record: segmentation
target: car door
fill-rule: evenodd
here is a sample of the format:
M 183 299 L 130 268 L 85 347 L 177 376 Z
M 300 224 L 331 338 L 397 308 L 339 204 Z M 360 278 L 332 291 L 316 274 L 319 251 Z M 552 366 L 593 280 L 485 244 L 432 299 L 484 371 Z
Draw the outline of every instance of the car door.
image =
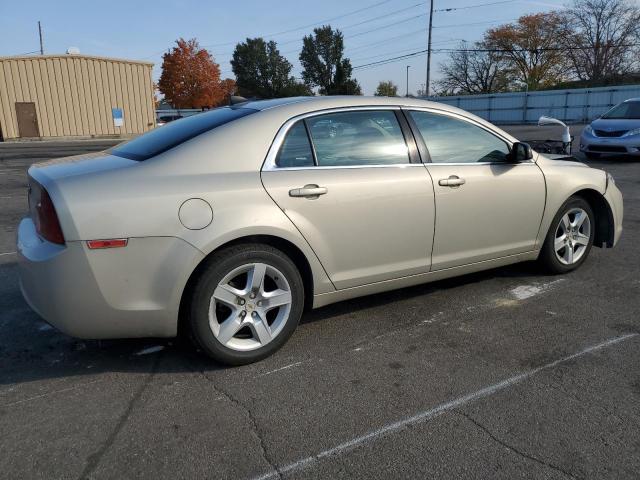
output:
M 435 194 L 436 216 L 432 261 L 432 270 L 439 270 L 498 258 L 534 250 L 537 235 L 544 209 L 546 190 L 544 176 L 533 160 L 514 164 L 508 161 L 509 143 L 487 128 L 464 117 L 440 112 L 413 110 L 408 112 L 409 121 L 416 132 L 426 166 L 433 180 Z
M 419 160 L 415 143 L 406 144 L 405 135 L 413 143 L 413 138 L 399 109 L 377 108 L 339 110 L 328 113 L 315 113 L 291 120 L 281 129 L 263 167 L 262 180 L 268 193 L 310 244 L 336 288 L 341 289 L 422 273 L 429 272 L 434 226 L 434 194 L 429 174 Z

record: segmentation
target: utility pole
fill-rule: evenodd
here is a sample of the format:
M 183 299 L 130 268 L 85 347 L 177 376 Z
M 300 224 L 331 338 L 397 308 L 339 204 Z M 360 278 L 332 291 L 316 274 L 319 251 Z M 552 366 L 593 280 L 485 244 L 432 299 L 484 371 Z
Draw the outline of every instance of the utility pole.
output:
M 41 23 L 39 20 L 38 23 L 39 40 L 40 46 L 40 55 L 44 55 L 43 40 L 42 32 Z
M 431 61 L 432 39 L 432 24 L 434 5 L 434 0 L 430 0 L 430 8 L 428 30 L 427 60 L 426 85 L 426 93 L 427 98 L 430 94 L 430 73 Z
M 406 97 L 409 97 L 409 71 L 410 65 L 407 65 L 406 68 Z

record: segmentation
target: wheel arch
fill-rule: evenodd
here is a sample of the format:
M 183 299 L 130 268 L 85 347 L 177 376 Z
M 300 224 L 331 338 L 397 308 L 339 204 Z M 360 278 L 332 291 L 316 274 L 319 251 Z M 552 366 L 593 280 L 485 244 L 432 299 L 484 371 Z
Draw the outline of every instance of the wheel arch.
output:
M 183 334 L 185 327 L 191 293 L 198 279 L 201 272 L 206 268 L 208 263 L 213 256 L 220 251 L 230 247 L 245 244 L 259 244 L 271 246 L 281 251 L 291 259 L 298 269 L 303 281 L 305 304 L 305 311 L 313 307 L 314 285 L 313 272 L 310 263 L 300 248 L 290 241 L 278 236 L 266 234 L 254 234 L 236 238 L 218 246 L 208 253 L 197 265 L 189 277 L 183 290 L 179 305 L 178 326 L 178 332 Z
M 605 248 L 614 244 L 615 226 L 612 209 L 603 195 L 595 189 L 585 188 L 574 193 L 572 196 L 577 196 L 584 199 L 591 207 L 595 216 L 595 223 L 596 225 L 593 245 L 601 248 Z

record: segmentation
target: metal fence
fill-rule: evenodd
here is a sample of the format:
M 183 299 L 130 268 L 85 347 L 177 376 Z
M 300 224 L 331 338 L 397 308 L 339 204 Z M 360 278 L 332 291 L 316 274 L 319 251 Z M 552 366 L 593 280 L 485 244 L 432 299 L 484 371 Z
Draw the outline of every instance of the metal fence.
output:
M 481 117 L 495 124 L 517 124 L 536 123 L 539 117 L 543 115 L 554 117 L 569 123 L 586 123 L 604 113 L 613 106 L 627 99 L 640 96 L 640 85 L 628 85 L 593 88 L 493 94 L 429 97 L 430 100 L 458 107 Z

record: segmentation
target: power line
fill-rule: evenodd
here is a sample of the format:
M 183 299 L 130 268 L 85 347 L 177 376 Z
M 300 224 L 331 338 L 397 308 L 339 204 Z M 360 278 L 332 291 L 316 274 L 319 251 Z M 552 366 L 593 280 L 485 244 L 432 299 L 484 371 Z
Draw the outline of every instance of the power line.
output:
M 349 57 L 350 61 L 362 61 L 377 58 L 383 57 L 388 55 L 392 55 L 407 52 L 414 51 L 420 46 L 415 46 L 407 48 L 401 50 L 397 50 L 393 51 L 366 57 L 357 57 L 353 58 Z M 461 41 L 458 39 L 451 40 L 446 40 L 432 43 L 435 45 L 440 45 L 448 43 L 456 42 Z
M 402 9 L 386 13 L 386 14 L 382 15 L 366 20 L 353 24 L 342 27 L 337 27 L 341 30 L 351 28 L 375 21 L 383 18 L 387 18 L 396 14 L 404 12 L 422 5 L 426 2 L 421 2 Z
M 376 32 L 382 29 L 388 28 L 397 25 L 419 18 L 423 17 L 427 15 L 426 13 L 410 17 L 391 23 L 385 25 L 379 26 L 377 28 L 361 32 L 351 35 L 343 37 L 346 39 L 349 38 L 353 38 L 367 34 L 372 32 Z
M 502 23 L 511 22 L 516 20 L 518 19 L 508 19 L 506 20 L 495 20 L 479 22 L 470 23 L 462 24 L 455 24 L 443 25 L 433 26 L 434 29 L 439 28 L 448 28 L 461 27 L 481 25 L 491 24 L 498 23 Z
M 379 6 L 390 2 L 392 0 L 385 0 L 373 4 L 350 12 L 326 19 L 302 26 L 293 28 L 291 29 L 264 35 L 260 35 L 260 37 L 269 38 L 290 33 L 320 25 L 356 14 Z M 227 42 L 225 43 L 203 45 L 203 47 L 207 47 L 224 46 L 233 45 L 237 42 Z
M 321 25 L 321 24 L 350 16 L 367 10 L 372 9 L 384 4 L 391 2 L 391 0 L 382 0 L 364 7 L 327 19 L 320 21 L 286 30 L 265 35 L 260 35 L 261 37 L 270 38 L 276 36 L 294 32 L 315 26 Z M 225 43 L 201 45 L 203 48 L 207 48 L 221 46 L 235 45 L 238 42 L 225 42 Z M 166 49 L 164 49 L 142 58 L 146 59 L 157 56 L 166 51 Z
M 596 50 L 594 46 L 578 46 L 574 47 L 543 47 L 535 49 L 495 49 L 489 48 L 481 49 L 483 48 L 475 49 L 445 49 L 447 48 L 438 49 L 439 52 L 468 52 L 491 53 L 537 53 L 549 51 L 563 51 L 586 50 Z M 612 45 L 612 47 L 619 48 L 631 48 L 640 46 L 640 43 L 635 43 L 631 44 L 626 44 Z
M 504 0 L 500 1 L 492 2 L 488 3 L 478 4 L 468 6 L 456 7 L 452 7 L 434 10 L 434 12 L 449 12 L 453 11 L 477 8 L 494 5 L 510 3 L 514 3 L 519 0 Z
M 409 17 L 387 24 L 378 26 L 378 27 L 367 30 L 350 35 L 344 36 L 344 40 L 345 39 L 353 38 L 361 36 L 384 29 L 388 28 L 420 18 L 425 16 L 427 14 L 421 14 Z M 297 42 L 301 42 L 301 39 L 294 39 L 286 41 L 277 43 L 280 45 L 286 45 Z M 387 17 L 390 15 L 388 14 L 383 17 L 375 18 L 377 19 Z M 341 30 L 340 28 L 337 29 Z
M 420 28 L 422 29 L 417 30 L 393 37 L 389 37 L 379 41 L 362 45 L 359 45 L 355 47 L 350 47 L 348 46 L 344 48 L 347 49 L 351 52 L 358 50 L 365 49 L 382 44 L 387 43 L 391 41 L 410 36 L 415 35 L 418 33 L 424 33 L 424 28 Z
M 403 55 L 392 57 L 391 58 L 369 63 L 356 66 L 353 67 L 353 70 L 362 69 L 368 67 L 380 65 L 412 57 L 418 55 L 427 53 L 427 49 L 422 50 Z
M 429 95 L 430 84 L 431 68 L 432 41 L 433 16 L 434 10 L 434 0 L 430 0 L 429 20 L 428 24 L 427 41 L 427 54 L 426 77 L 426 94 Z
M 487 49 L 456 49 L 446 48 L 434 49 L 431 51 L 442 53 L 465 52 L 496 53 L 519 53 L 534 52 L 557 51 L 588 50 L 592 50 L 595 47 L 589 46 L 583 47 L 546 47 L 535 49 Z M 406 54 L 352 67 L 354 70 L 377 66 L 386 64 L 423 54 L 427 53 L 427 49 L 425 49 Z M 636 47 L 640 46 L 640 43 L 633 44 L 617 45 L 618 48 L 631 47 Z
M 373 22 L 385 18 L 387 18 L 417 7 L 422 5 L 426 2 L 422 2 L 397 10 L 392 11 L 357 23 L 340 27 L 339 25 L 337 29 L 342 31 L 358 26 Z M 380 28 L 384 28 L 409 21 L 420 16 L 415 17 L 409 17 L 399 21 L 390 25 L 383 26 L 367 31 L 358 33 L 352 36 L 360 36 L 366 33 L 379 30 Z M 302 39 L 297 38 L 289 40 L 278 42 L 278 46 L 291 44 L 297 42 L 301 42 Z M 219 57 L 224 56 L 230 56 L 234 53 L 231 51 L 215 54 Z M 295 49 L 295 50 L 286 51 L 280 53 L 283 54 L 292 53 L 299 50 Z M 206 48 L 207 44 L 202 46 Z M 350 36 L 344 38 L 352 38 Z

